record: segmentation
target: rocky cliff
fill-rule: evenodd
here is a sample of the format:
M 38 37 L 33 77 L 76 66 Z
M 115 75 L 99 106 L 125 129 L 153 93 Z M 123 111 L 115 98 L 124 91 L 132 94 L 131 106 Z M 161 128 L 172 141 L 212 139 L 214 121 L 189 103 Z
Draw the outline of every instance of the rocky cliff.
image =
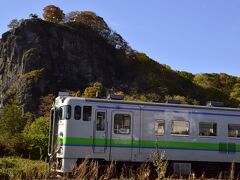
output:
M 9 31 L 2 35 L 0 46 L 0 78 L 1 90 L 5 100 L 12 96 L 16 96 L 18 101 L 24 104 L 27 109 L 31 111 L 36 110 L 38 104 L 38 100 L 40 96 L 63 90 L 76 90 L 81 89 L 91 82 L 99 81 L 108 86 L 120 83 L 126 75 L 120 71 L 120 67 L 124 66 L 124 61 L 119 59 L 115 49 L 104 41 L 103 39 L 89 29 L 83 28 L 75 29 L 68 26 L 55 24 L 36 19 L 26 20 L 17 28 Z

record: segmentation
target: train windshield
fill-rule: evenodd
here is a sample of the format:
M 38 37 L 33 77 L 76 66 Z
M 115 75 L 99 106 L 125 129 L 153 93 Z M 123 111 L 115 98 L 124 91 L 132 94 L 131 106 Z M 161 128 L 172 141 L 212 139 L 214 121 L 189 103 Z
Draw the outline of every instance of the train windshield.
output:
M 69 119 L 71 118 L 71 106 L 70 105 L 66 105 L 64 106 L 63 106 L 59 108 L 58 108 L 57 112 L 59 121 L 60 120 Z

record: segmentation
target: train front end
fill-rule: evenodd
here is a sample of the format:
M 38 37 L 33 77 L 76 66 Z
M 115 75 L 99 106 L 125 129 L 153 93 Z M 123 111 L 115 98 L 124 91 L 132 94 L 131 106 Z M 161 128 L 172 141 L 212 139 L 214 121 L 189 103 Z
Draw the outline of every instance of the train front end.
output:
M 67 133 L 68 120 L 71 118 L 71 107 L 68 103 L 68 94 L 58 94 L 60 95 L 56 98 L 52 108 L 51 109 L 50 119 L 49 138 L 48 148 L 49 162 L 49 169 L 51 173 L 62 173 L 71 172 L 73 168 L 72 165 L 77 161 L 74 159 L 67 159 L 66 156 L 66 147 L 63 145 L 64 141 L 64 137 L 66 137 Z

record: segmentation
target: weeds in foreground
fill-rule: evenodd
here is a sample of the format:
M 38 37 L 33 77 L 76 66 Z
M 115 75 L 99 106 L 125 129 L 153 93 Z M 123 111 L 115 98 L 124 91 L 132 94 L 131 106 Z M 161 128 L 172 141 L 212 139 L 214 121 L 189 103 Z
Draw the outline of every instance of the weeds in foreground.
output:
M 235 179 L 234 178 L 235 169 L 235 165 L 233 161 L 230 168 L 230 174 L 228 179 L 231 180 Z
M 89 174 L 89 170 L 88 172 L 89 166 L 88 167 L 89 161 L 89 159 L 87 158 L 85 158 L 79 166 L 75 168 L 74 172 L 73 173 L 74 177 L 76 177 L 78 179 L 87 179 Z
M 34 179 L 39 178 L 43 179 L 47 177 L 48 173 L 48 165 L 46 162 L 42 161 L 35 161 L 27 159 L 23 159 L 19 157 L 6 157 L 4 158 L 0 158 L 0 179 Z
M 138 168 L 137 173 L 137 179 L 142 180 L 146 180 L 150 179 L 151 172 L 151 168 L 149 163 L 142 163 L 140 167 Z
M 113 178 L 115 173 L 114 174 L 115 171 L 116 163 L 117 162 L 113 161 L 109 164 L 111 165 L 107 165 L 105 168 L 105 170 L 103 174 L 104 175 L 100 175 L 102 176 L 98 179 L 103 180 Z
M 164 154 L 155 154 L 156 158 L 154 163 L 146 162 L 134 167 L 126 165 L 119 166 L 115 161 L 110 162 L 106 164 L 99 163 L 99 161 L 86 158 L 76 167 L 71 175 L 65 175 L 60 179 L 93 179 L 93 180 L 97 179 L 101 180 L 112 179 L 117 180 L 119 179 L 123 180 L 127 179 L 136 180 L 166 179 L 187 179 L 192 180 L 197 179 L 207 179 L 204 173 L 200 177 L 196 177 L 194 173 L 192 173 L 188 176 L 184 177 L 179 177 L 174 175 L 166 177 L 167 176 L 166 172 L 168 164 Z M 41 161 L 34 161 L 26 159 L 9 157 L 7 158 L 0 158 L 0 179 L 49 179 L 48 168 L 48 163 Z M 221 172 L 213 179 L 236 179 L 235 170 L 235 165 L 233 162 L 228 172 Z
M 165 157 L 165 153 L 164 152 L 162 153 L 160 153 L 158 149 L 157 151 L 153 153 L 153 158 L 154 156 L 155 161 L 153 161 L 153 165 L 154 164 L 157 175 L 157 179 L 159 180 L 165 178 L 166 170 L 167 170 L 168 162 Z

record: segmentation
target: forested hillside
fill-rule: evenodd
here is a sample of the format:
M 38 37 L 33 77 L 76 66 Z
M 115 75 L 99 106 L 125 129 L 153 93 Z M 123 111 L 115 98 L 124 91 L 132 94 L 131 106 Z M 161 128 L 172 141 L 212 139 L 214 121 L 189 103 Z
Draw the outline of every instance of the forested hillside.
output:
M 117 33 L 110 28 L 102 17 L 97 16 L 94 12 L 85 11 L 81 12 L 75 11 L 64 15 L 62 11 L 54 6 L 55 10 L 52 14 L 48 6 L 44 8 L 43 20 L 32 14 L 30 18 L 21 21 L 15 20 L 9 24 L 10 30 L 2 35 L 0 43 L 0 90 L 4 107 L 2 116 L 0 122 L 0 130 L 2 133 L 0 139 L 1 154 L 15 154 L 27 156 L 31 154 L 32 157 L 46 156 L 47 139 L 48 115 L 54 97 L 60 91 L 69 91 L 72 95 L 88 97 L 94 97 L 97 90 L 104 99 L 108 93 L 115 93 L 124 95 L 125 99 L 146 101 L 163 102 L 170 99 L 176 99 L 186 104 L 198 104 L 205 105 L 206 101 L 212 100 L 225 102 L 226 106 L 239 107 L 240 99 L 240 78 L 225 74 L 192 74 L 188 72 L 181 72 L 173 70 L 167 65 L 162 64 L 150 58 L 146 54 L 137 51 L 130 47 L 128 43 Z M 9 140 L 6 144 L 5 138 Z

